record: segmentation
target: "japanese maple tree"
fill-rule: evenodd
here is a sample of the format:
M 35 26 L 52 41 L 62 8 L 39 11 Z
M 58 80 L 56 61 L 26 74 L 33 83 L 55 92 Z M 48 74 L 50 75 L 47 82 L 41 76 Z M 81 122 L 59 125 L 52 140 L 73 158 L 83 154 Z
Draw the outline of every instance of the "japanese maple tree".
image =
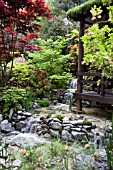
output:
M 29 43 L 32 40 L 34 40 L 39 37 L 40 24 L 41 18 L 45 17 L 48 19 L 52 17 L 51 12 L 51 10 L 46 6 L 45 1 L 46 0 L 0 0 L 0 79 L 1 83 L 0 83 L 2 86 L 6 85 L 9 78 L 10 77 L 13 65 L 13 61 L 14 57 L 21 53 L 25 53 L 27 51 L 42 50 L 42 48 Z M 7 69 L 7 64 L 11 61 L 12 65 L 11 63 L 10 71 Z

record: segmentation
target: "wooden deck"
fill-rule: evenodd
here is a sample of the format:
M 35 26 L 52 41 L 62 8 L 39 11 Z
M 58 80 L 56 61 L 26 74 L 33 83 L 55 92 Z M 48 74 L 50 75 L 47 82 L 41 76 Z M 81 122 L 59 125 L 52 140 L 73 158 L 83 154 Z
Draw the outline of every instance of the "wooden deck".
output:
M 106 104 L 113 104 L 113 95 L 105 94 L 104 95 L 104 96 L 99 95 L 97 92 L 93 91 L 86 91 L 88 92 L 76 93 L 76 98 L 79 99 L 91 101 L 93 101 Z
M 76 95 L 77 103 L 78 103 L 77 108 L 78 111 L 81 111 L 82 109 L 82 100 L 85 100 L 97 102 L 111 105 L 113 104 L 113 90 L 112 92 L 113 81 L 109 80 L 104 77 L 99 73 L 89 73 L 81 72 L 77 72 L 77 75 L 79 79 L 78 80 L 78 87 Z M 94 85 L 93 91 L 85 91 L 84 89 L 84 85 L 90 85 L 90 84 Z M 97 85 L 97 81 L 100 80 L 100 85 Z M 93 77 L 91 80 L 90 77 Z M 109 86 L 110 83 L 110 88 Z

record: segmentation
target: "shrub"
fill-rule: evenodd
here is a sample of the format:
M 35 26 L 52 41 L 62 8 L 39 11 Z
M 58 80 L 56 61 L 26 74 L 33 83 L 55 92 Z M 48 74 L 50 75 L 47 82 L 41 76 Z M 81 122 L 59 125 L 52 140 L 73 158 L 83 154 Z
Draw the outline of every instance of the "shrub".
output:
M 41 107 L 49 107 L 50 105 L 50 100 L 46 99 L 43 99 L 38 101 L 38 105 Z
M 2 93 L 1 96 L 1 102 L 3 103 L 2 107 L 3 117 L 6 118 L 8 117 L 9 112 L 12 107 L 14 110 L 15 111 L 19 110 L 19 106 L 22 105 L 24 108 L 25 106 L 26 111 L 27 111 L 32 107 L 34 102 L 35 96 L 34 92 L 30 89 L 19 89 L 15 87 L 11 87 L 13 88 L 5 88 Z

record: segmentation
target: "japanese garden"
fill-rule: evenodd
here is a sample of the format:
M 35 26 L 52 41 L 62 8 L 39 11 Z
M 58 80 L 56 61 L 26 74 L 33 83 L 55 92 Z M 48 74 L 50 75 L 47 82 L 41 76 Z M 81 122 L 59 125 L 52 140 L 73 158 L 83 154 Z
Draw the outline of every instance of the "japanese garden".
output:
M 45 0 L 0 0 L 0 169 L 3 170 L 113 170 L 113 1 L 111 0 Z

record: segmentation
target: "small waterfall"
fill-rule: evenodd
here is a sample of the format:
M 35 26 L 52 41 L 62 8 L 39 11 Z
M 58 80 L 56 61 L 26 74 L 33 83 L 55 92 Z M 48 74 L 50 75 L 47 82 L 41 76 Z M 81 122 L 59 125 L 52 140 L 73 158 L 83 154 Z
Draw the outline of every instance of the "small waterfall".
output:
M 24 127 L 21 131 L 21 132 L 26 133 L 36 133 L 37 129 L 40 125 L 41 121 L 39 117 L 33 117 L 29 119 L 27 123 L 26 127 Z
M 94 143 L 97 148 L 98 149 L 102 149 L 103 147 L 102 135 L 101 137 L 99 133 L 94 133 Z
M 66 91 L 64 95 L 64 100 L 67 102 L 64 102 L 68 105 L 70 105 L 70 102 L 74 103 L 73 102 L 73 98 L 74 100 L 73 96 L 74 94 L 77 90 L 77 78 L 74 77 L 69 84 L 69 87 Z

